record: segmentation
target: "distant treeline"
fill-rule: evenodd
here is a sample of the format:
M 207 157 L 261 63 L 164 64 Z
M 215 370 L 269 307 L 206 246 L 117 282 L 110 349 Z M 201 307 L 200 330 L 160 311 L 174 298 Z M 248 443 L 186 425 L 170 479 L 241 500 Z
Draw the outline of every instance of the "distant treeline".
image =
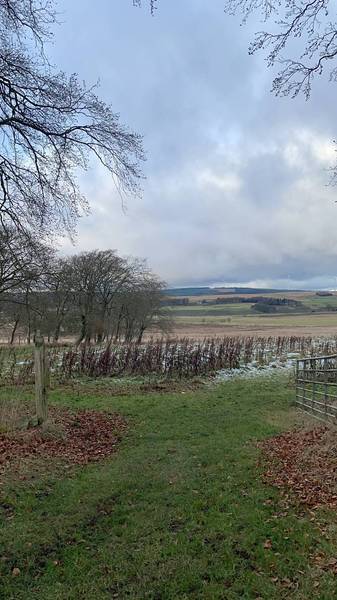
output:
M 252 304 L 262 303 L 271 306 L 285 306 L 298 307 L 303 306 L 302 302 L 293 299 L 268 297 L 262 296 L 222 296 L 212 300 L 203 299 L 196 304 L 211 306 L 209 305 L 217 305 L 245 303 Z M 197 303 L 189 300 L 191 299 L 187 297 L 171 298 L 166 297 L 162 300 L 162 304 L 168 306 L 183 306 L 194 305 Z
M 30 343 L 36 331 L 40 330 L 49 340 L 58 341 L 61 336 L 74 336 L 78 343 L 91 341 L 112 343 L 117 341 L 140 342 L 145 331 L 154 325 L 166 333 L 170 328 L 170 319 L 161 306 L 162 292 L 166 285 L 149 269 L 144 261 L 133 257 L 125 258 L 120 256 L 113 250 L 83 252 L 62 259 L 48 247 L 10 231 L 0 238 L 0 324 L 2 332 L 6 331 L 10 342 L 14 342 L 18 335 Z
M 273 298 L 261 296 L 253 296 L 251 297 L 234 297 L 230 298 L 222 297 L 217 297 L 215 303 L 218 304 L 241 303 L 247 303 L 251 304 L 262 303 L 274 306 L 298 306 L 302 304 L 301 302 L 292 299 L 284 298 Z
M 258 298 L 252 306 L 252 310 L 262 313 L 289 312 L 288 311 L 298 310 L 305 311 L 310 310 L 301 302 L 296 300 L 285 298 Z
M 282 293 L 292 291 L 302 291 L 300 290 L 294 290 L 265 288 L 258 288 L 236 287 L 220 287 L 216 288 L 206 287 L 186 287 L 182 288 L 166 288 L 164 292 L 165 292 L 165 296 L 172 296 L 176 297 L 181 296 L 189 297 L 194 296 L 213 295 L 219 294 L 223 295 L 230 294 L 251 294 Z

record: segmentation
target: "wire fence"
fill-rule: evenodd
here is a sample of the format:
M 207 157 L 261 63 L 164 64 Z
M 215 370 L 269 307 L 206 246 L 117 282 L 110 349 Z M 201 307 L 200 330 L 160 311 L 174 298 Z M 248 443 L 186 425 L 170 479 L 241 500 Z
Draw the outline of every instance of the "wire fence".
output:
M 296 404 L 304 411 L 312 416 L 326 422 L 331 422 L 337 425 L 337 354 L 332 355 L 297 359 L 296 367 Z

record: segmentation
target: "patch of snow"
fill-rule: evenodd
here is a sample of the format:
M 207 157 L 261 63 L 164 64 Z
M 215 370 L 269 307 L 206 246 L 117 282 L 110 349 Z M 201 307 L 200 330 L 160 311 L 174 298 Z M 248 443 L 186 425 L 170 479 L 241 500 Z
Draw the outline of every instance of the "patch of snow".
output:
M 252 361 L 252 362 L 235 369 L 222 369 L 216 373 L 215 378 L 217 382 L 229 380 L 235 378 L 253 378 L 261 376 L 272 375 L 277 372 L 291 372 L 295 367 L 296 360 L 300 355 L 297 353 L 290 353 L 281 359 L 276 359 L 266 364 L 260 364 L 256 361 Z

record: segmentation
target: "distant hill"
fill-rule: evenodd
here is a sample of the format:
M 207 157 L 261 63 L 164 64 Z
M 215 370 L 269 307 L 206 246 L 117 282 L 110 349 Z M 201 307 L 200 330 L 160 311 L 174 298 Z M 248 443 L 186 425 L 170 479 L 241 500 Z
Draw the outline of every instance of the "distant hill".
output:
M 196 296 L 205 295 L 240 294 L 251 294 L 272 293 L 289 292 L 304 291 L 302 290 L 272 289 L 266 288 L 257 288 L 235 287 L 231 288 L 221 287 L 216 288 L 204 287 L 186 287 L 184 288 L 168 288 L 165 290 L 165 294 L 171 296 Z
M 213 294 L 214 292 L 211 288 L 207 287 L 188 287 L 184 288 L 169 288 L 165 290 L 165 294 L 167 295 L 174 296 L 197 296 L 202 295 Z

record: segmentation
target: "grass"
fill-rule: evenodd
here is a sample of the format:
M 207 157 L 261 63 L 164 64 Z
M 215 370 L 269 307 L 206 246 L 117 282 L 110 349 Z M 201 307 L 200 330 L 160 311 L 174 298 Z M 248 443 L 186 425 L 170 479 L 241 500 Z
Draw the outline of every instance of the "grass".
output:
M 252 312 L 252 304 L 248 303 L 237 303 L 220 305 L 199 305 L 175 306 L 170 309 L 172 316 L 178 325 L 218 325 L 222 327 L 227 324 L 231 329 L 233 326 L 254 327 L 314 327 L 318 326 L 329 327 L 337 327 L 337 316 L 332 312 L 327 312 L 329 307 L 333 307 L 337 309 L 337 295 L 324 297 L 317 296 L 313 293 L 303 292 L 302 294 L 297 292 L 292 293 L 278 293 L 279 297 L 287 297 L 302 301 L 306 309 L 312 309 L 318 312 L 310 314 L 307 313 L 301 314 L 300 308 L 297 314 L 285 314 L 259 315 Z M 262 294 L 268 297 L 275 297 L 275 294 Z M 190 301 L 195 302 L 196 298 L 191 296 Z M 205 297 L 208 301 L 212 298 L 209 295 Z
M 251 310 L 252 304 L 248 303 L 232 303 L 234 304 L 204 305 L 178 306 L 170 308 L 170 312 L 173 317 L 180 316 L 198 316 L 202 317 L 207 316 L 221 316 L 242 315 L 251 314 Z
M 304 304 L 310 307 L 311 308 L 324 310 L 327 307 L 333 307 L 337 309 L 337 296 L 333 295 L 335 296 L 321 296 L 323 297 L 315 296 L 310 296 L 302 300 Z
M 90 408 L 120 412 L 129 419 L 130 429 L 115 457 L 98 464 L 68 471 L 53 463 L 42 464 L 33 472 L 27 467 L 25 482 L 14 475 L 3 487 L 1 530 L 1 562 L 0 597 L 8 599 L 38 599 L 51 600 L 93 598 L 102 599 L 121 598 L 164 600 L 177 599 L 274 599 L 293 598 L 297 600 L 328 599 L 335 597 L 335 580 L 333 575 L 316 567 L 311 555 L 321 552 L 332 557 L 336 552 L 336 522 L 334 514 L 321 515 L 327 523 L 325 538 L 309 515 L 284 505 L 277 490 L 262 484 L 257 465 L 259 453 L 254 441 L 273 435 L 293 425 L 295 417 L 291 404 L 294 392 L 285 376 L 255 380 L 236 380 L 222 385 L 160 393 L 113 395 L 105 382 L 97 396 L 92 384 L 78 389 L 54 390 L 51 394 L 51 403 L 74 408 Z M 2 390 L 2 397 L 17 398 L 18 391 Z M 27 387 L 21 393 L 28 401 L 33 391 Z M 21 571 L 16 577 L 12 575 L 14 567 Z
M 289 314 L 285 315 L 281 314 L 267 315 L 243 315 L 231 316 L 230 321 L 225 317 L 219 316 L 175 316 L 175 322 L 180 325 L 194 325 L 207 324 L 214 325 L 218 324 L 222 326 L 227 324 L 229 328 L 241 326 L 245 328 L 250 327 L 257 327 L 261 328 L 268 327 L 273 327 L 277 328 L 282 327 L 294 328 L 299 327 L 326 327 L 337 328 L 337 314 L 332 312 L 321 314 L 312 313 L 303 315 L 299 314 Z

